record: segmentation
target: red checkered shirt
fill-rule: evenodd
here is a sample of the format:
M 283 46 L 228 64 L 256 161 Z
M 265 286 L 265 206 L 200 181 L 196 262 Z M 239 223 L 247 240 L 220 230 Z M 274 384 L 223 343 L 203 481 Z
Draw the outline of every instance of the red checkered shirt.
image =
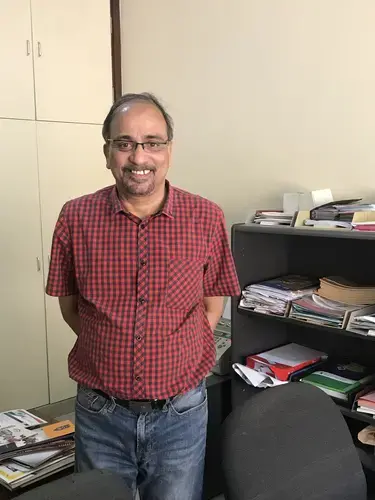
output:
M 168 196 L 164 207 L 159 213 L 142 220 L 124 211 L 113 185 L 94 193 L 65 203 L 57 222 L 53 238 L 49 273 L 46 291 L 51 296 L 77 295 L 81 330 L 69 357 L 69 372 L 72 379 L 83 385 L 122 399 L 166 398 L 195 387 L 210 370 L 215 363 L 215 346 L 212 332 L 205 313 L 203 298 L 211 296 L 232 296 L 241 294 L 228 241 L 223 213 L 217 205 L 199 196 L 188 193 L 167 184 Z

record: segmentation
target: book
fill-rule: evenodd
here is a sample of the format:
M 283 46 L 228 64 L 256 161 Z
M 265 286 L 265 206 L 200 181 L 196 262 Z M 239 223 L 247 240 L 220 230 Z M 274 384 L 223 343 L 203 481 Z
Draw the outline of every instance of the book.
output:
M 368 383 L 375 379 L 374 368 L 366 367 L 356 363 L 349 362 L 347 363 L 330 363 L 322 370 L 315 371 L 301 378 L 301 382 L 313 385 L 323 390 L 327 394 L 332 397 L 344 401 L 348 401 L 350 396 L 357 392 Z
M 66 455 L 69 451 L 74 450 L 74 439 L 61 442 L 58 442 L 58 445 L 44 450 L 38 448 L 38 451 L 30 451 L 15 455 L 16 456 L 11 457 L 12 461 L 25 466 L 33 468 L 37 468 L 44 464 L 52 459 L 62 455 Z
M 374 415 L 375 415 L 375 390 L 373 389 L 368 392 L 364 394 L 361 395 L 356 402 L 357 406 L 356 410 L 363 413 L 368 413 Z
M 17 424 L 21 424 L 28 429 L 33 429 L 39 427 L 44 424 L 47 424 L 47 422 L 39 417 L 24 409 L 13 409 L 15 410 L 10 410 L 0 413 L 0 427 L 1 425 L 2 417 L 7 417 L 4 419 L 10 423 L 13 419 Z
M 271 376 L 283 381 L 287 381 L 293 373 L 315 363 L 327 358 L 326 353 L 294 343 L 290 343 L 255 355 L 248 356 L 246 359 L 246 366 L 260 372 Z

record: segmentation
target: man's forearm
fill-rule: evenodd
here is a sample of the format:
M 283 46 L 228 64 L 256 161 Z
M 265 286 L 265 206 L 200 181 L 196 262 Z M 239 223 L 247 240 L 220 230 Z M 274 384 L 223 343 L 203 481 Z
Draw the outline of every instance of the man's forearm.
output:
M 80 320 L 78 312 L 78 296 L 74 295 L 75 296 L 60 297 L 59 302 L 62 315 L 64 320 L 78 337 L 80 333 L 81 329 L 80 324 Z
M 222 315 L 224 306 L 224 297 L 205 297 L 204 300 L 205 309 L 207 318 L 213 332 L 214 331 Z
M 71 314 L 63 316 L 63 318 L 65 321 L 77 336 L 80 334 L 80 319 L 78 313 L 71 313 Z

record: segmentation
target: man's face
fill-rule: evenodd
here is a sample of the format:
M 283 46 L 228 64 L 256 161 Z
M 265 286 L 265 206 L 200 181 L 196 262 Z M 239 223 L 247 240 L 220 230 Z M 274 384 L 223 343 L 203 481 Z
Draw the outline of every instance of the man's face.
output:
M 111 124 L 111 142 L 104 147 L 107 160 L 107 165 L 112 171 L 120 195 L 147 196 L 164 189 L 166 176 L 170 165 L 171 149 L 171 144 L 161 144 L 167 142 L 167 127 L 163 116 L 159 110 L 151 104 L 145 103 L 131 103 L 126 105 L 115 114 Z M 142 146 L 128 150 L 134 142 L 147 143 L 144 150 Z

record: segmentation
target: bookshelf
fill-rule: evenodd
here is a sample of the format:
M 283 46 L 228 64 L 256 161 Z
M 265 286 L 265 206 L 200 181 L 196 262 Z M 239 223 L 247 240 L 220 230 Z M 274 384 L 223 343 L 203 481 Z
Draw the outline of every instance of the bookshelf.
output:
M 265 226 L 237 224 L 232 227 L 232 248 L 241 287 L 260 281 L 287 274 L 299 274 L 320 277 L 331 275 L 342 276 L 363 284 L 375 284 L 375 233 L 344 230 L 327 230 L 307 228 L 294 228 L 286 226 Z M 244 363 L 247 355 L 255 354 L 289 342 L 294 342 L 323 351 L 332 356 L 368 365 L 375 367 L 375 338 L 360 335 L 337 328 L 318 326 L 293 319 L 267 315 L 246 310 L 239 310 L 237 301 L 232 300 L 232 362 Z M 360 429 L 370 424 L 375 425 L 375 418 L 341 406 L 339 407 L 349 427 L 364 467 L 375 475 L 375 461 L 374 448 L 360 444 L 355 437 Z M 251 387 L 232 371 L 232 408 L 237 406 L 261 389 Z

